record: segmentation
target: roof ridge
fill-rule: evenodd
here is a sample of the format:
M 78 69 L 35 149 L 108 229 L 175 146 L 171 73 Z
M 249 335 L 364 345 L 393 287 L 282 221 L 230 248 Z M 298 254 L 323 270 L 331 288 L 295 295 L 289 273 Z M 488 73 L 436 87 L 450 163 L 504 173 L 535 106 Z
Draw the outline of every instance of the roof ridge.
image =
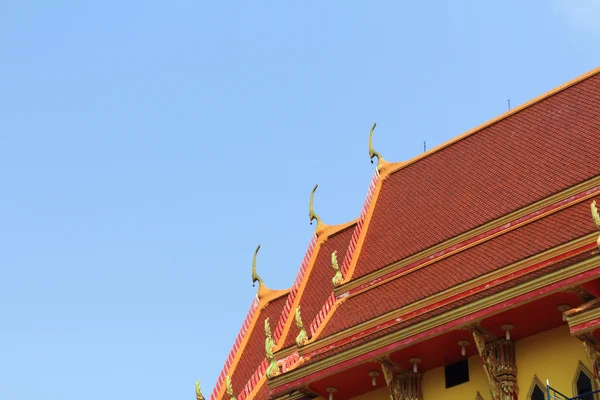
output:
M 600 67 L 597 67 L 592 70 L 585 73 L 528 101 L 513 109 L 491 119 L 423 153 L 408 160 L 399 162 L 387 162 L 381 166 L 381 174 L 387 176 L 392 174 L 412 164 L 437 152 L 479 132 L 486 128 L 495 124 L 536 104 L 562 91 L 591 77 L 600 73 Z

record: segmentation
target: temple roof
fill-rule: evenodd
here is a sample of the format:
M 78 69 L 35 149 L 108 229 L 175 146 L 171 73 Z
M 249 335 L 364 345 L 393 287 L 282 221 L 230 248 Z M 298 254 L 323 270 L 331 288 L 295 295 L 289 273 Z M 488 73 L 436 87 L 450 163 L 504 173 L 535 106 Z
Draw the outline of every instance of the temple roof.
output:
M 575 205 L 475 246 L 422 268 L 407 272 L 393 280 L 349 298 L 339 306 L 321 334 L 322 338 L 355 326 L 449 289 L 532 256 L 554 248 L 595 231 L 594 227 L 590 222 L 588 203 L 581 202 Z
M 340 353 L 359 347 L 390 334 L 477 302 L 589 258 L 594 247 L 596 227 L 590 222 L 589 199 L 600 194 L 600 169 L 597 158 L 600 147 L 600 72 L 599 68 L 407 162 L 391 164 L 380 159 L 364 205 L 357 220 L 343 225 L 327 226 L 318 219 L 317 228 L 291 290 L 277 295 L 249 318 L 248 331 L 232 366 L 224 368 L 232 377 L 234 393 L 261 399 L 269 397 L 264 371 L 265 359 L 263 320 L 268 316 L 275 329 L 276 357 L 283 375 L 295 369 L 299 370 Z M 299 305 L 309 342 L 299 348 L 295 341 L 299 331 L 295 325 L 294 312 Z M 344 280 L 342 286 L 334 287 L 331 254 L 334 250 L 337 254 Z M 225 390 L 219 382 L 215 391 L 221 399 Z M 372 130 L 369 138 L 371 154 L 379 155 L 372 147 Z M 310 212 L 315 217 L 311 195 Z
M 385 177 L 375 198 L 371 216 L 367 216 L 364 241 L 355 255 L 354 279 L 387 266 L 419 251 L 449 239 L 592 177 L 598 175 L 597 151 L 600 146 L 600 136 L 597 132 L 600 125 L 600 74 L 589 78 L 502 119 L 411 163 L 402 165 Z

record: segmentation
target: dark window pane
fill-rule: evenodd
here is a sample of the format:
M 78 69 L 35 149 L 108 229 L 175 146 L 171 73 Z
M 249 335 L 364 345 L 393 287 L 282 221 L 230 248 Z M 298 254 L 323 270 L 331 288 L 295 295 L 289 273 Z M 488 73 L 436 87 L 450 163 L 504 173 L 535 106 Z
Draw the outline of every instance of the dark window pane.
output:
M 445 379 L 446 389 L 469 381 L 469 375 L 468 360 L 466 359 L 459 362 L 445 366 Z
M 543 390 L 537 385 L 536 385 L 533 391 L 531 396 L 531 400 L 545 400 L 545 395 Z
M 581 370 L 577 379 L 577 394 L 579 395 L 592 392 L 593 390 L 591 378 Z M 593 400 L 593 394 L 589 394 L 587 395 L 578 397 L 579 399 L 584 400 Z

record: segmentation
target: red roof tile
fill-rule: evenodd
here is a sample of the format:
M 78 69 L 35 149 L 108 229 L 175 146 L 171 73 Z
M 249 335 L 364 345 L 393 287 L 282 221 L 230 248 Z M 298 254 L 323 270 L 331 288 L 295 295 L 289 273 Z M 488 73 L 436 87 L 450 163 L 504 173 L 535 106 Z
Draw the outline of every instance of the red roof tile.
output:
M 592 256 L 590 253 L 586 252 L 522 276 L 478 293 L 472 295 L 419 316 L 413 319 L 407 320 L 348 343 L 342 346 L 338 346 L 326 352 L 314 356 L 306 361 L 303 367 L 368 342 L 391 333 L 401 330 L 406 327 L 426 320 L 454 309 L 506 290 L 558 270 L 585 260 Z
M 360 277 L 453 237 L 599 174 L 597 155 L 600 144 L 600 74 L 596 74 L 529 107 L 419 160 L 391 174 L 383 181 L 359 256 L 353 278 Z
M 589 202 L 583 202 L 468 249 L 353 297 L 342 303 L 324 329 L 321 338 L 346 329 L 450 288 L 539 253 L 593 232 L 595 228 L 591 220 Z
M 267 383 L 263 383 L 262 385 L 256 394 L 254 398 L 254 399 L 259 400 L 265 400 L 269 399 L 269 389 Z
M 252 331 L 248 332 L 249 337 L 246 345 L 242 348 L 238 364 L 234 370 L 229 372 L 232 376 L 232 386 L 236 395 L 242 391 L 250 378 L 266 357 L 265 350 L 265 341 L 264 320 L 269 317 L 271 329 L 277 324 L 287 298 L 287 294 L 268 303 L 260 312 Z
M 334 273 L 331 267 L 331 252 L 337 251 L 338 262 L 343 260 L 347 250 L 349 242 L 356 224 L 352 224 L 346 228 L 330 236 L 320 248 L 310 273 L 305 279 L 307 279 L 306 285 L 299 303 L 301 308 L 302 319 L 307 332 L 309 326 L 323 306 L 328 297 L 332 294 L 333 290 L 332 280 Z M 299 331 L 294 326 L 289 332 L 282 347 L 285 348 L 295 345 L 295 339 Z

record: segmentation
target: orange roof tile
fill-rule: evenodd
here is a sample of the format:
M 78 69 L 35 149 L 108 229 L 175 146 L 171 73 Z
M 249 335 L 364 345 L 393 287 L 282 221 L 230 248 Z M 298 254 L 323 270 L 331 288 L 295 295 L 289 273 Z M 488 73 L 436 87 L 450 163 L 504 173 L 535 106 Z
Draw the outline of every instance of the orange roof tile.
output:
M 600 74 L 595 74 L 528 107 L 385 176 L 371 216 L 357 260 L 352 279 L 360 277 L 453 237 L 599 174 L 597 151 L 600 145 Z

